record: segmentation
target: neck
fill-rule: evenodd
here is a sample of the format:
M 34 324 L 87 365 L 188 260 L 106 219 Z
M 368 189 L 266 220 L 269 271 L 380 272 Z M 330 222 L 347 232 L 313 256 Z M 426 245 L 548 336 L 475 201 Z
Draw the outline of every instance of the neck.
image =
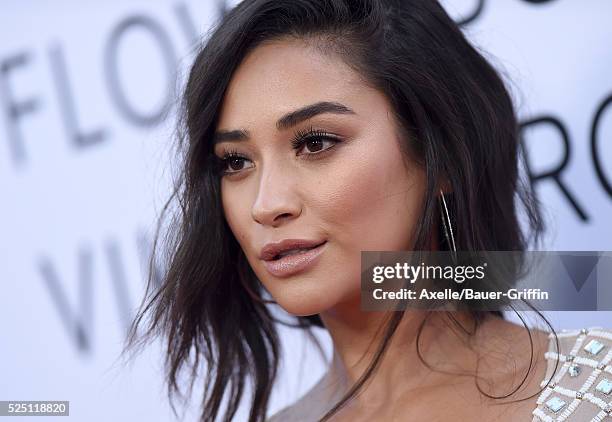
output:
M 402 394 L 408 389 L 434 388 L 450 381 L 458 382 L 457 372 L 472 373 L 476 368 L 476 356 L 469 344 L 468 335 L 464 333 L 448 319 L 444 312 L 432 312 L 427 318 L 427 312 L 420 310 L 410 310 L 405 312 L 395 332 L 389 341 L 386 351 L 358 398 L 359 402 L 371 405 L 383 403 Z M 358 301 L 341 305 L 320 315 L 331 336 L 334 347 L 333 360 L 326 379 L 334 385 L 335 397 L 344 393 L 364 374 L 375 355 L 379 345 L 385 338 L 385 327 L 393 312 L 361 312 Z M 453 312 L 453 316 L 468 330 L 473 330 L 473 320 L 467 313 Z M 420 355 L 428 362 L 423 364 L 416 347 L 417 335 L 421 329 L 418 343 Z M 442 371 L 452 371 L 451 375 Z M 427 364 L 431 365 L 435 370 L 430 369 Z

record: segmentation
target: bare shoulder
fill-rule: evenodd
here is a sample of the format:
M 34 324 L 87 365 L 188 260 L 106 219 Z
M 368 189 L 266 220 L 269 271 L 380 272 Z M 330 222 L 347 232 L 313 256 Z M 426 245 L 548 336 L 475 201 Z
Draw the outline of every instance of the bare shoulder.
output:
M 273 414 L 270 418 L 265 421 L 270 422 L 315 422 L 319 420 L 319 417 L 322 413 L 318 410 L 319 404 L 310 400 L 305 397 L 303 397 L 294 403 L 285 407 Z
M 533 417 L 532 413 L 536 405 L 537 398 L 541 391 L 541 381 L 545 376 L 548 365 L 545 355 L 550 346 L 549 331 L 531 327 L 527 328 L 510 321 L 496 318 L 487 321 L 483 328 L 478 344 L 480 350 L 479 373 L 483 375 L 482 383 L 479 382 L 485 392 L 490 395 L 490 400 L 484 399 L 485 407 L 478 407 L 473 416 L 486 414 L 487 420 L 507 421 L 531 421 Z
M 272 415 L 266 422 L 278 422 L 308 420 L 303 418 L 307 417 L 302 410 L 304 407 L 305 395 L 296 402 L 281 409 Z
M 539 421 L 568 420 L 577 421 L 604 420 L 612 415 L 612 328 L 594 327 L 567 329 L 551 332 L 534 329 L 527 330 L 521 326 L 517 326 L 507 321 L 495 321 L 484 331 L 486 336 L 502 330 L 501 340 L 491 340 L 492 346 L 487 349 L 487 353 L 508 345 L 508 357 L 507 362 L 503 360 L 483 359 L 492 367 L 499 365 L 515 366 L 515 375 L 529 374 L 522 383 L 521 377 L 498 377 L 493 385 L 500 387 L 500 391 L 492 391 L 492 395 L 499 396 L 505 391 L 511 391 L 518 381 L 523 386 L 507 400 L 492 400 L 485 410 L 479 409 L 473 413 L 474 418 L 479 414 L 488 420 L 505 421 Z M 515 338 L 516 345 L 508 343 Z M 528 359 L 519 359 L 526 354 Z M 533 361 L 529 350 L 533 350 Z
M 326 410 L 324 406 L 329 403 L 329 399 L 324 388 L 327 377 L 324 375 L 316 384 L 294 403 L 283 408 L 273 414 L 266 422 L 317 422 Z
M 288 407 L 283 408 L 272 415 L 270 418 L 266 419 L 266 422 L 278 422 L 292 420 L 291 418 L 292 412 L 291 406 L 286 406 Z

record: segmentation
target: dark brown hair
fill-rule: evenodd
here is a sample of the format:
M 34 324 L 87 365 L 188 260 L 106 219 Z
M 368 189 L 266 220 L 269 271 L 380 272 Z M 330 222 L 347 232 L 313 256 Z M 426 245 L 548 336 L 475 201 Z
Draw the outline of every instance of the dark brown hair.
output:
M 191 68 L 182 98 L 177 145 L 181 164 L 174 189 L 160 217 L 145 299 L 130 329 L 126 350 L 160 335 L 166 339 L 166 359 L 169 396 L 181 390 L 177 381 L 182 369 L 191 368 L 190 393 L 203 359 L 206 366 L 201 421 L 213 421 L 218 417 L 225 399 L 224 421 L 234 418 L 248 379 L 252 382 L 249 422 L 257 422 L 265 419 L 271 391 L 276 377 L 280 353 L 276 319 L 264 297 L 267 293 L 253 272 L 226 222 L 221 205 L 219 175 L 216 169 L 211 139 L 214 134 L 224 93 L 235 70 L 247 53 L 264 41 L 289 37 L 311 41 L 324 52 L 336 54 L 389 99 L 404 135 L 402 148 L 424 166 L 427 182 L 424 208 L 414 232 L 414 250 L 427 250 L 434 228 L 440 222 L 437 201 L 439 181 L 444 177 L 451 186 L 447 198 L 451 222 L 462 222 L 454 227 L 457 250 L 524 251 L 531 242 L 537 243 L 543 226 L 535 196 L 520 174 L 521 153 L 519 127 L 510 95 L 497 71 L 466 39 L 458 26 L 435 0 L 243 0 L 222 18 L 200 49 Z M 330 417 L 353 397 L 376 368 L 404 313 L 391 312 L 382 340 L 367 371 L 323 419 Z M 295 317 L 295 326 L 310 332 L 312 326 L 324 327 L 319 316 Z M 160 285 L 153 280 L 156 255 L 162 242 L 165 252 Z M 475 328 L 489 316 L 504 317 L 499 312 L 473 311 Z M 522 231 L 516 213 L 520 205 L 526 214 L 526 231 Z M 145 316 L 149 318 L 143 335 L 137 334 Z M 169 214 L 169 225 L 160 238 L 162 223 Z M 441 241 L 440 250 L 449 246 Z M 172 203 L 178 207 L 170 213 Z

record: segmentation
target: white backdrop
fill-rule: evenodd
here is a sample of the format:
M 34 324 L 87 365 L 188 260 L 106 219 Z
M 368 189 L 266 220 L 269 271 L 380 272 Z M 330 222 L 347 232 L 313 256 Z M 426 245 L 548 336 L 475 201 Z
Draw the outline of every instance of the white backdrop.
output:
M 169 190 L 167 153 L 174 122 L 175 85 L 191 61 L 193 41 L 219 16 L 223 2 L 157 0 L 97 2 L 24 0 L 3 3 L 0 19 L 0 274 L 0 400 L 70 400 L 70 419 L 81 421 L 134 420 L 173 421 L 164 394 L 159 349 L 151 348 L 128 368 L 114 365 L 126 327 L 144 291 L 143 264 L 156 216 Z M 547 216 L 546 250 L 612 250 L 612 241 L 612 27 L 612 4 L 606 0 L 583 2 L 572 0 L 445 0 L 444 4 L 455 19 L 469 21 L 463 27 L 469 37 L 511 79 L 534 175 L 543 176 L 535 182 Z M 304 352 L 286 362 L 271 404 L 272 411 L 292 401 L 318 378 L 324 368 L 310 347 L 295 331 L 282 329 L 286 348 Z M 557 328 L 612 324 L 612 313 L 549 313 Z M 196 420 L 193 407 L 184 420 Z M 330 339 L 320 333 L 328 351 Z

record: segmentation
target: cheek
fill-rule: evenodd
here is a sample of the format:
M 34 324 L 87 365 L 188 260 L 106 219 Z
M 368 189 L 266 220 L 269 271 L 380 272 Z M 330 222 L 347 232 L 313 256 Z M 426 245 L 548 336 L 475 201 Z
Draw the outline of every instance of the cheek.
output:
M 243 249 L 247 242 L 248 233 L 247 233 L 249 213 L 242 212 L 239 210 L 250 210 L 246 201 L 247 196 L 241 194 L 238 189 L 232 189 L 224 188 L 222 181 L 221 192 L 221 199 L 223 210 L 226 220 L 232 232 Z
M 317 207 L 320 211 L 320 217 L 331 230 L 330 236 L 338 243 L 360 256 L 359 250 L 398 250 L 407 249 L 410 244 L 412 231 L 422 205 L 422 191 L 424 187 L 424 178 L 421 173 L 415 169 L 407 170 L 404 166 L 398 149 L 387 147 L 356 154 L 349 160 L 344 160 L 336 166 L 327 178 L 328 182 L 321 185 L 324 200 Z
M 393 251 L 409 249 L 412 241 L 412 233 L 422 206 L 422 192 L 424 188 L 424 174 L 420 171 L 405 168 L 398 151 L 388 147 L 375 151 L 371 148 L 358 154 L 350 154 L 350 159 L 337 160 L 319 184 L 313 185 L 308 202 L 321 225 L 325 227 L 330 243 L 329 253 L 325 258 L 325 274 L 334 274 L 334 282 L 325 288 L 326 296 L 318 299 L 321 307 L 345 300 L 357 300 L 360 295 L 361 251 L 389 250 Z M 313 295 L 317 292 L 309 292 Z

